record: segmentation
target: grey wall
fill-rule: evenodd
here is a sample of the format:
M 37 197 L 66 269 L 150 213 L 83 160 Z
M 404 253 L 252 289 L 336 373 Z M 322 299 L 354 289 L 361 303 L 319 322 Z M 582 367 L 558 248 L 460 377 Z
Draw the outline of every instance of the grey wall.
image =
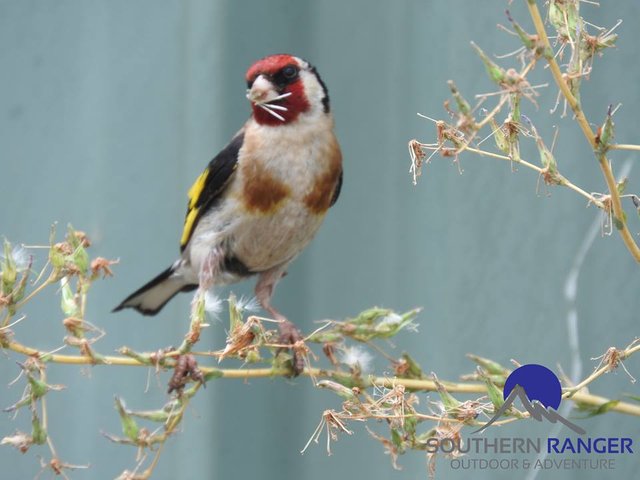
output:
M 494 90 L 467 42 L 473 39 L 489 52 L 504 53 L 517 48 L 514 40 L 494 28 L 504 21 L 505 2 L 328 0 L 320 1 L 5 1 L 0 1 L 0 232 L 14 242 L 44 243 L 53 220 L 86 230 L 94 242 L 94 254 L 122 259 L 115 279 L 95 285 L 89 308 L 89 319 L 110 332 L 100 345 L 105 353 L 125 343 L 141 351 L 177 343 L 187 328 L 188 297 L 172 302 L 157 319 L 108 312 L 121 298 L 175 259 L 186 194 L 193 179 L 248 115 L 243 74 L 252 61 L 269 53 L 293 52 L 315 63 L 329 86 L 345 162 L 345 182 L 342 195 L 312 246 L 300 257 L 277 291 L 276 304 L 307 331 L 316 319 L 345 317 L 375 304 L 400 309 L 424 305 L 419 332 L 397 337 L 397 351 L 410 350 L 426 369 L 449 379 L 474 368 L 463 356 L 471 351 L 501 361 L 537 362 L 586 376 L 594 364 L 590 359 L 612 345 L 623 346 L 638 334 L 638 270 L 618 237 L 597 235 L 585 258 L 577 284 L 578 350 L 570 350 L 566 317 L 571 307 L 562 292 L 578 251 L 599 212 L 573 193 L 555 189 L 536 194 L 536 176 L 523 168 L 512 174 L 508 163 L 463 156 L 463 175 L 446 159 L 434 158 L 415 189 L 410 183 L 406 142 L 412 138 L 434 141 L 433 125 L 415 115 L 418 111 L 441 118 L 447 79 L 454 78 L 466 95 Z M 340 439 L 329 458 L 320 446 L 298 455 L 325 408 L 339 407 L 339 399 L 302 380 L 213 381 L 196 399 L 180 434 L 170 441 L 155 478 L 421 478 L 425 475 L 424 456 L 414 453 L 401 458 L 402 472 L 393 471 L 381 447 L 357 424 L 354 436 Z M 165 377 L 144 393 L 148 374 L 138 369 L 52 367 L 49 380 L 68 385 L 67 392 L 50 395 L 51 433 L 63 460 L 93 465 L 89 473 L 75 473 L 72 478 L 111 478 L 134 465 L 135 450 L 109 444 L 98 432 L 119 430 L 112 394 L 124 395 L 132 408 L 147 408 L 163 402 Z M 637 1 L 599 8 L 583 4 L 584 13 L 596 24 L 608 26 L 623 17 L 619 47 L 600 60 L 583 93 L 587 116 L 599 124 L 609 103 L 624 103 L 616 117 L 620 142 L 637 143 L 638 65 Z M 553 87 L 538 98 L 539 110 L 527 103 L 523 109 L 548 139 L 555 124 L 561 126 L 557 154 L 561 171 L 588 191 L 603 191 L 604 183 L 576 124 L 546 115 L 556 96 Z M 63 335 L 54 292 L 27 309 L 30 319 L 16 330 L 19 337 L 45 349 L 58 346 Z M 640 422 L 633 418 L 612 414 L 580 422 L 593 435 L 638 436 Z M 33 478 L 38 469 L 36 457 L 1 448 L 0 463 L 7 479 Z M 622 372 L 600 379 L 593 389 L 598 394 L 640 393 Z M 551 427 L 524 422 L 504 428 L 500 435 L 547 434 Z M 633 478 L 638 466 L 637 456 L 617 459 L 616 478 Z M 615 169 L 632 157 L 630 189 L 638 191 L 638 156 L 612 154 Z M 215 349 L 224 343 L 224 324 L 214 324 L 201 343 Z M 16 419 L 0 416 L 1 435 L 29 427 L 23 413 Z M 12 355 L 0 360 L 0 377 L 5 384 L 17 373 Z M 20 396 L 20 387 L 1 388 L 0 403 L 5 407 Z M 470 472 L 454 472 L 440 460 L 440 478 L 469 478 Z M 561 478 L 602 478 L 602 472 L 566 471 Z M 473 478 L 514 478 L 513 472 L 476 472 Z M 528 27 L 522 1 L 509 6 Z M 640 360 L 633 358 L 626 367 L 640 375 Z M 234 287 L 236 293 L 249 293 L 251 283 Z M 525 147 L 522 154 L 535 160 L 536 151 Z M 433 395 L 419 395 L 424 408 Z M 632 231 L 640 230 L 632 215 Z

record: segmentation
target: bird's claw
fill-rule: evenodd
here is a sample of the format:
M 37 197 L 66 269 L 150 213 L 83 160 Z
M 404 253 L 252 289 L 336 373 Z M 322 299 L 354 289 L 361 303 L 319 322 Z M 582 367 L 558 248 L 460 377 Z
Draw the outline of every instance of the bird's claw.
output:
M 302 334 L 292 322 L 285 320 L 279 325 L 280 335 L 278 341 L 279 344 L 284 345 L 291 345 L 292 359 L 292 368 L 293 376 L 298 376 L 304 369 L 304 351 L 305 349 Z M 288 349 L 285 347 L 281 347 L 278 351 L 278 353 Z

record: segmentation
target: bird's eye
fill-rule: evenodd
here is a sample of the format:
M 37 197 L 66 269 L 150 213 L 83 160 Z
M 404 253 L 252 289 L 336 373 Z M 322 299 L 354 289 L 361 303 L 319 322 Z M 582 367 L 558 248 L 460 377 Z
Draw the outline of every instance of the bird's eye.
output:
M 282 69 L 282 73 L 285 78 L 289 80 L 290 80 L 296 77 L 298 73 L 298 69 L 295 66 L 289 65 Z

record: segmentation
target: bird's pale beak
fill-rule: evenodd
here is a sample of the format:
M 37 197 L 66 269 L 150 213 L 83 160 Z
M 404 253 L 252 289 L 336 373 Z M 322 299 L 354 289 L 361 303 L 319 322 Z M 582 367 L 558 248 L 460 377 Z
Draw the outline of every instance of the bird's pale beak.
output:
M 260 104 L 268 103 L 278 96 L 272 84 L 265 76 L 261 74 L 254 81 L 247 94 L 247 98 L 253 103 Z

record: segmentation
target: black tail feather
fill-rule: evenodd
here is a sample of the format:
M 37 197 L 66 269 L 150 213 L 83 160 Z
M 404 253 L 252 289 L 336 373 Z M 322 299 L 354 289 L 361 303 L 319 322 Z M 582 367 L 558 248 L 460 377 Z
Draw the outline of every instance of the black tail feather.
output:
M 171 266 L 124 299 L 121 303 L 112 310 L 112 312 L 117 312 L 127 308 L 133 308 L 144 315 L 155 315 L 178 293 L 192 291 L 196 289 L 198 285 L 190 284 L 186 284 L 178 278 L 174 279 L 176 283 L 175 288 L 169 290 L 169 294 L 159 303 L 152 308 L 143 307 L 143 302 L 135 303 L 136 297 L 140 297 L 147 292 L 165 282 L 170 281 L 172 276 L 175 272 L 173 266 Z

